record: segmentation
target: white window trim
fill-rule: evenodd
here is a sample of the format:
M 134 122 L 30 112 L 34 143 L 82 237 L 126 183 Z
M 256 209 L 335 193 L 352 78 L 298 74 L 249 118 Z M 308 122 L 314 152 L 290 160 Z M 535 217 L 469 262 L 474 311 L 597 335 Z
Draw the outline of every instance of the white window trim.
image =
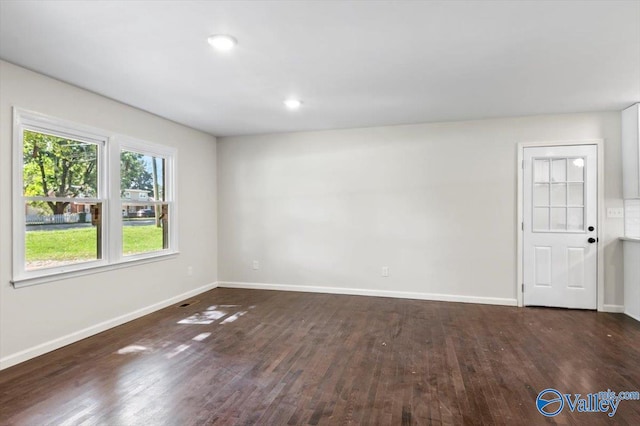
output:
M 12 211 L 13 215 L 12 254 L 12 284 L 16 288 L 109 270 L 175 257 L 178 253 L 177 210 L 176 188 L 177 184 L 175 169 L 177 162 L 177 149 L 145 141 L 60 119 L 24 109 L 13 107 L 13 150 Z M 100 201 L 102 205 L 102 259 L 57 267 L 28 271 L 25 267 L 25 223 L 26 219 L 24 206 L 23 181 L 23 130 L 29 130 L 53 134 L 98 144 L 98 198 L 86 199 L 88 201 Z M 169 225 L 169 249 L 128 256 L 122 256 L 122 201 L 120 195 L 120 153 L 122 149 L 158 156 L 165 158 L 165 181 L 168 187 L 165 197 L 170 206 Z
M 177 181 L 175 171 L 175 166 L 177 162 L 177 149 L 160 145 L 123 135 L 118 135 L 113 138 L 110 152 L 112 164 L 120 164 L 121 151 L 125 150 L 152 156 L 165 158 L 164 180 L 168 183 L 168 191 L 165 187 L 165 204 L 169 204 L 169 249 L 133 255 L 124 256 L 122 252 L 122 214 L 123 204 L 120 194 L 120 174 L 112 173 L 110 183 L 112 188 L 117 188 L 112 194 L 117 194 L 117 202 L 111 203 L 111 217 L 119 217 L 114 225 L 110 227 L 110 234 L 108 239 L 113 242 L 110 256 L 118 262 L 125 262 L 139 260 L 174 253 L 178 251 L 177 215 L 176 188 Z M 129 202 L 127 199 L 127 204 L 140 205 L 148 205 L 149 201 L 135 201 Z

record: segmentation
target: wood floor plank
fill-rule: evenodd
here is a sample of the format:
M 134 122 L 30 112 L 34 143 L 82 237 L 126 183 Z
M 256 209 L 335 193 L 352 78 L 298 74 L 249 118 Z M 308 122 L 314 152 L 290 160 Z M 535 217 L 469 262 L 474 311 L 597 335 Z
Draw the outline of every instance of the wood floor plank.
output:
M 539 391 L 552 387 L 567 393 L 640 390 L 640 324 L 624 315 L 556 309 L 522 308 L 337 295 L 232 289 L 215 289 L 197 297 L 198 301 L 184 308 L 173 306 L 0 372 L 0 425 L 112 425 L 303 425 L 390 424 L 394 425 L 525 424 L 640 424 L 640 401 L 622 401 L 613 420 L 603 413 L 573 413 L 566 409 L 556 417 L 546 419 L 536 410 L 535 401 Z

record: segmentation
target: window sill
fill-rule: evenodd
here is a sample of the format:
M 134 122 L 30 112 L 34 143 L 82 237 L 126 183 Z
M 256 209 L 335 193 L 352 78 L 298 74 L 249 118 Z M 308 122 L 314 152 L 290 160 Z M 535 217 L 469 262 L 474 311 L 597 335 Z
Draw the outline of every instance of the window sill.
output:
M 140 265 L 172 259 L 178 256 L 180 252 L 176 251 L 175 252 L 159 254 L 142 258 L 126 259 L 119 262 L 106 265 L 92 266 L 72 271 L 64 272 L 54 272 L 50 274 L 33 277 L 17 279 L 10 281 L 15 289 L 73 278 L 83 276 L 96 274 Z

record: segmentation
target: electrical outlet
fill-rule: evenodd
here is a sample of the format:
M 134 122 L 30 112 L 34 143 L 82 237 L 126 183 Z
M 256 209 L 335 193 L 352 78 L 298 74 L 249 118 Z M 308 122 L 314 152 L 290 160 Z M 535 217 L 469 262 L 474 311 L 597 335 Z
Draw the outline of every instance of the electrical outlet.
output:
M 260 265 L 258 260 L 254 260 L 252 263 L 252 269 L 254 270 L 258 270 L 260 269 Z
M 192 266 L 188 266 L 187 269 L 187 274 L 188 276 L 192 276 L 193 274 L 193 268 Z
M 623 218 L 624 216 L 624 208 L 607 208 L 607 217 L 610 218 Z
M 385 266 L 383 266 L 382 269 L 382 277 L 388 277 L 389 275 L 389 267 Z

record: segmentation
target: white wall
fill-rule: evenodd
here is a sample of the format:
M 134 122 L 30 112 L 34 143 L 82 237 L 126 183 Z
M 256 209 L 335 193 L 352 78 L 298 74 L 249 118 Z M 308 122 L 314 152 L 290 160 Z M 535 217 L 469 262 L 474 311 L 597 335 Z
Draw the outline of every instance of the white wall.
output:
M 3 368 L 132 318 L 190 293 L 201 291 L 217 279 L 216 195 L 216 155 L 215 138 L 150 114 L 16 66 L 0 61 L 0 367 Z M 172 259 L 18 289 L 11 287 L 11 232 L 12 106 L 19 107 L 83 124 L 178 148 L 177 177 L 178 181 L 179 237 L 180 254 Z M 193 266 L 193 276 L 187 276 L 187 266 Z
M 332 291 L 510 304 L 516 301 L 516 159 L 518 142 L 605 139 L 605 196 L 607 206 L 621 206 L 620 113 L 600 113 L 548 116 L 239 137 L 218 138 L 219 274 L 220 284 L 293 289 L 303 286 L 332 287 Z M 615 238 L 623 234 L 622 219 L 605 220 L 605 305 L 622 305 L 623 299 L 621 243 Z M 390 277 L 381 278 L 381 266 L 390 267 Z M 252 260 L 260 261 L 260 270 L 252 270 Z

